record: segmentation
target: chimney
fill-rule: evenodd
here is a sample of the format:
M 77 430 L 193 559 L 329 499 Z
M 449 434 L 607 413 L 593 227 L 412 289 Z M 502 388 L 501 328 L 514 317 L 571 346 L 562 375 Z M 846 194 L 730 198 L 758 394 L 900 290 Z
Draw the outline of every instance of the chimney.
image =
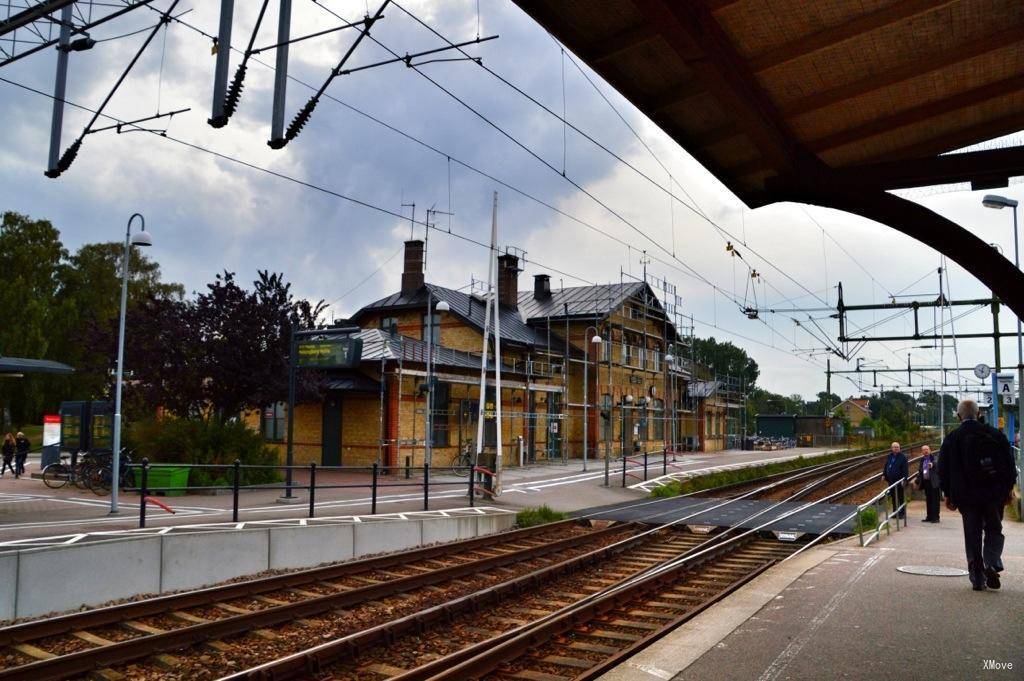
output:
M 501 305 L 513 309 L 518 309 L 518 275 L 520 271 L 518 264 L 518 256 L 506 253 L 498 257 L 498 300 Z
M 424 242 L 420 240 L 409 240 L 405 242 L 404 267 L 401 282 L 401 294 L 410 295 L 416 292 L 424 286 L 423 260 L 424 252 Z
M 551 297 L 550 276 L 546 274 L 539 274 L 534 276 L 534 298 L 537 300 L 546 300 Z

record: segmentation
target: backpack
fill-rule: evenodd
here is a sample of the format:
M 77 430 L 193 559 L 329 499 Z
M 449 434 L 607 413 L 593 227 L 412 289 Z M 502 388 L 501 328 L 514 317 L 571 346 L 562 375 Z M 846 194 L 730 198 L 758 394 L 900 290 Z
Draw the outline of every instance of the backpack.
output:
M 1005 445 L 1000 432 L 990 427 L 984 426 L 964 435 L 961 451 L 966 481 L 971 488 L 989 488 L 1005 486 L 1012 478 Z

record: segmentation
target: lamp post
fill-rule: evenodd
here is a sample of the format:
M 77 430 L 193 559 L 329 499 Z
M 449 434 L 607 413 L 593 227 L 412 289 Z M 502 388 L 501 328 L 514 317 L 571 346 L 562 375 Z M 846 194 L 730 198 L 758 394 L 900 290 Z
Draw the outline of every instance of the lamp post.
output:
M 606 342 L 607 354 L 609 400 L 607 405 L 608 409 L 606 433 L 604 440 L 605 447 L 604 460 L 604 487 L 610 487 L 610 440 L 614 432 L 614 428 L 612 419 L 613 393 L 612 359 L 611 330 L 609 326 L 609 338 Z
M 587 471 L 588 441 L 588 432 L 589 428 L 588 411 L 589 402 L 588 393 L 588 385 L 589 349 L 585 344 L 585 351 L 583 397 L 584 422 L 583 426 L 583 471 Z M 591 344 L 599 345 L 603 340 L 598 333 L 596 327 L 592 326 L 588 326 L 584 332 L 585 339 L 592 329 L 595 333 L 590 339 Z
M 985 195 L 982 202 L 985 207 L 996 209 L 1010 208 L 1013 216 L 1015 266 L 1020 270 L 1019 249 L 1018 220 L 1017 211 L 1019 201 L 998 195 Z M 1018 316 L 1017 325 L 1018 367 L 1018 424 L 1019 432 L 1024 433 L 1024 342 L 1022 342 L 1022 322 Z M 1009 438 L 1012 443 L 1014 435 L 1011 431 Z
M 144 217 L 138 213 L 133 213 L 127 222 L 122 268 L 122 284 L 120 304 L 118 346 L 116 367 L 112 465 L 112 488 L 110 514 L 119 513 L 118 506 L 121 430 L 121 408 L 127 295 L 131 246 L 147 247 L 152 245 L 151 235 L 146 231 Z M 142 224 L 138 232 L 131 234 L 131 224 L 137 216 Z M 145 503 L 145 499 L 140 499 L 140 503 Z
M 446 301 L 442 300 L 437 303 L 436 307 L 432 307 L 432 296 L 428 286 L 427 293 L 427 356 L 426 360 L 427 376 L 427 403 L 425 417 L 425 453 L 424 460 L 426 464 L 432 465 L 433 435 L 433 407 L 434 387 L 433 364 L 433 322 L 434 312 L 443 313 L 450 311 L 450 306 Z

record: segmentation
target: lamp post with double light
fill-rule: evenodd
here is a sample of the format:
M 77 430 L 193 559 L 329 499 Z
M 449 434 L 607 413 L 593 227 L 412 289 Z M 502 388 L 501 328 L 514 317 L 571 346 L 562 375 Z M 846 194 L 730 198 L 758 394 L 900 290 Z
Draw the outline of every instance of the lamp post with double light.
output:
M 127 223 L 122 264 L 122 282 L 119 319 L 118 345 L 116 366 L 112 461 L 111 474 L 111 499 L 110 514 L 118 514 L 118 498 L 120 479 L 121 424 L 122 416 L 121 411 L 127 296 L 129 273 L 131 246 L 147 247 L 152 245 L 152 237 L 145 229 L 144 217 L 138 213 L 134 213 Z M 141 221 L 140 230 L 132 235 L 131 226 L 136 217 Z M 140 499 L 140 503 L 145 503 L 145 499 Z
M 996 209 L 1010 208 L 1013 217 L 1015 266 L 1020 270 L 1020 264 L 1018 224 L 1018 201 L 1003 196 L 990 194 L 984 196 L 982 204 L 986 207 Z M 1024 434 L 1024 341 L 1022 341 L 1022 322 L 1018 316 L 1017 325 L 1018 367 L 1018 432 Z M 1010 439 L 1013 440 L 1013 433 L 1009 433 Z M 1021 441 L 1024 445 L 1024 436 Z
M 433 441 L 434 378 L 433 347 L 433 325 L 434 313 L 444 313 L 450 311 L 450 304 L 444 300 L 439 301 L 436 306 L 432 307 L 432 296 L 428 286 L 427 291 L 427 323 L 426 327 L 427 345 L 426 353 L 427 385 L 427 406 L 425 412 L 425 453 L 424 460 L 426 464 L 432 465 Z
M 584 347 L 585 352 L 583 394 L 583 409 L 584 413 L 583 434 L 583 471 L 587 471 L 588 449 L 588 433 L 589 429 L 588 410 L 589 405 L 588 388 L 589 383 L 588 376 L 588 369 L 590 362 L 590 350 L 586 343 Z M 584 332 L 584 339 L 589 338 L 591 344 L 596 345 L 600 345 L 603 341 L 595 326 L 588 326 Z M 591 338 L 589 335 L 590 330 L 593 330 L 594 334 Z

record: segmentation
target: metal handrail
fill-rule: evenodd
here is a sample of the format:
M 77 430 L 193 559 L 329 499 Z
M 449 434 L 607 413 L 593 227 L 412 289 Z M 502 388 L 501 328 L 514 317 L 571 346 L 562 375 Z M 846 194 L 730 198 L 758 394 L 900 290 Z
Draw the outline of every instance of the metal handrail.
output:
M 1014 452 L 1014 457 L 1017 474 L 1017 487 L 1019 492 L 1017 502 L 1017 513 L 1018 521 L 1024 522 L 1024 457 L 1022 457 L 1022 451 L 1020 446 L 1011 445 L 1011 451 Z M 1024 428 L 1024 423 L 1021 427 Z

